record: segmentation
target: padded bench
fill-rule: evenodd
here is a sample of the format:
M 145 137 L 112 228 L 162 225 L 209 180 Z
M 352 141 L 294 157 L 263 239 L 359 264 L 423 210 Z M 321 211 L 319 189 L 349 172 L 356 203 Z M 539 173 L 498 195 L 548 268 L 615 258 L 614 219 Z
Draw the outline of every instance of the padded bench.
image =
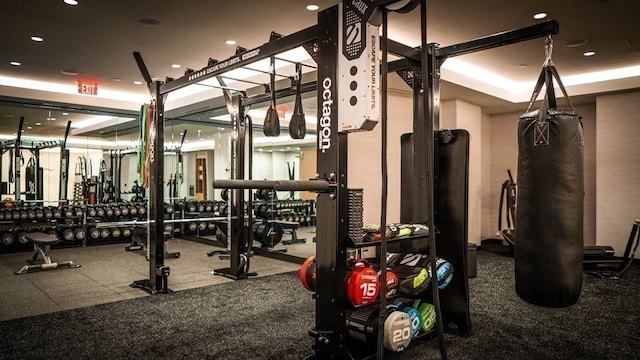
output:
M 282 241 L 283 244 L 288 245 L 298 243 L 306 243 L 306 238 L 298 238 L 296 230 L 299 228 L 300 224 L 299 222 L 286 221 L 282 221 L 278 220 L 279 221 L 273 221 L 278 223 L 281 227 L 284 233 L 291 234 L 291 239 Z
M 57 269 L 61 267 L 74 268 L 80 267 L 82 265 L 75 264 L 71 261 L 59 262 L 52 262 L 49 255 L 50 246 L 61 242 L 58 238 L 54 236 L 39 232 L 26 233 L 26 239 L 34 244 L 34 251 L 31 259 L 27 260 L 30 265 L 25 265 L 19 270 L 14 273 L 17 274 L 23 274 L 31 272 L 35 270 L 42 270 Z M 41 254 L 44 262 L 40 264 L 34 264 L 38 259 Z

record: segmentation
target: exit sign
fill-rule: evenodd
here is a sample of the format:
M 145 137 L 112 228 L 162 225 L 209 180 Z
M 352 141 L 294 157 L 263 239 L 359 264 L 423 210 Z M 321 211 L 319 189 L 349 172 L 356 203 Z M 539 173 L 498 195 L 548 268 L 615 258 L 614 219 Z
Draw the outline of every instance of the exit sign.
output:
M 97 95 L 98 85 L 97 83 L 91 83 L 79 81 L 77 83 L 78 89 L 78 93 L 80 94 Z

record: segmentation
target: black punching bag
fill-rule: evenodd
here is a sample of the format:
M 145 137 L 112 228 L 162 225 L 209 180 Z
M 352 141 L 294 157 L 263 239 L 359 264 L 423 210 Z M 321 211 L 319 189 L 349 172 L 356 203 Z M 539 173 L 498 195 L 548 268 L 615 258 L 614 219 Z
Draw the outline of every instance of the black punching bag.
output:
M 583 138 L 581 118 L 575 111 L 553 64 L 548 59 L 539 78 L 527 112 L 520 117 L 518 127 L 518 191 L 516 221 L 515 268 L 516 290 L 519 297 L 530 303 L 547 307 L 559 307 L 570 306 L 578 301 L 583 279 L 583 207 L 584 191 L 583 168 Z M 555 77 L 571 109 L 557 109 L 553 83 Z M 545 97 L 540 110 L 529 111 L 543 84 L 546 88 Z

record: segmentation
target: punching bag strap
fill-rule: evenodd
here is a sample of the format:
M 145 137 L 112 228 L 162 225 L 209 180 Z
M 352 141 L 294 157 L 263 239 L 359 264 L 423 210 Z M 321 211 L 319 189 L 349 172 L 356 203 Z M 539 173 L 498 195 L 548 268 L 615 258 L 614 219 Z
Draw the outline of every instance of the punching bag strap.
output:
M 535 86 L 528 106 L 526 112 L 532 111 L 531 110 L 540 93 L 544 85 L 546 89 L 544 103 L 548 104 L 546 107 L 543 103 L 542 109 L 555 108 L 557 107 L 553 79 L 555 78 L 557 83 L 565 98 L 571 110 L 575 111 L 574 107 L 569 97 L 557 71 L 551 59 L 553 45 L 553 41 L 550 34 L 545 41 L 545 61 Z

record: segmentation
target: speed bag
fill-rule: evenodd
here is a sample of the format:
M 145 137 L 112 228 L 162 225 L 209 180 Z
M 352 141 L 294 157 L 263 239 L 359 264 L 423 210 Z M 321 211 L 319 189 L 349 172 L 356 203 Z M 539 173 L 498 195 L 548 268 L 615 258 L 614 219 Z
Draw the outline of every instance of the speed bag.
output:
M 577 302 L 581 291 L 583 276 L 582 260 L 583 254 L 583 201 L 584 196 L 583 153 L 583 137 L 581 120 L 575 111 L 543 107 L 543 109 L 529 112 L 520 117 L 518 127 L 518 194 L 515 224 L 515 271 L 516 291 L 520 298 L 532 304 L 548 307 L 560 307 L 569 306 Z

